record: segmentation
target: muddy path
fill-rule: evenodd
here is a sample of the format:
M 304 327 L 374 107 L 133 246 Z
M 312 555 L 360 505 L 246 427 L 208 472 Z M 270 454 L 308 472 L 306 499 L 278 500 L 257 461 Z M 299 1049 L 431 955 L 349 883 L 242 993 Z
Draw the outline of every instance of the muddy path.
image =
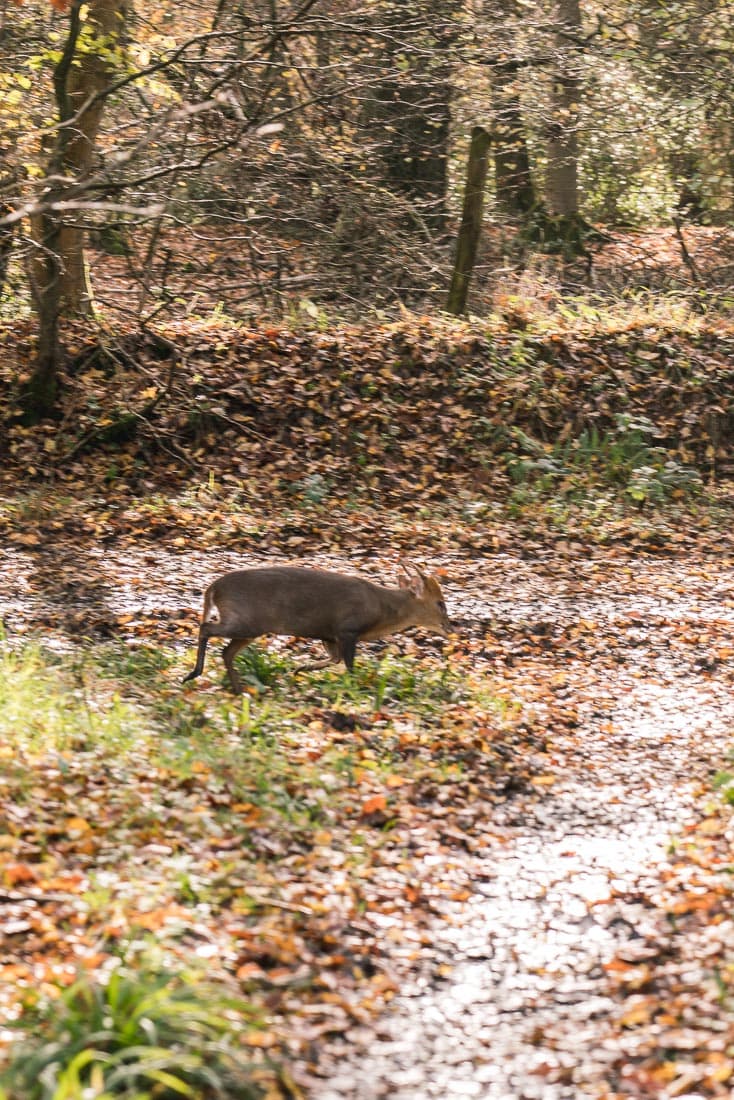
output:
M 580 750 L 575 740 L 554 739 L 555 784 L 541 801 L 511 805 L 495 819 L 497 848 L 474 862 L 474 893 L 461 912 L 447 913 L 446 925 L 435 929 L 432 966 L 399 995 L 376 1036 L 356 1032 L 324 1053 L 319 1068 L 324 1084 L 312 1090 L 324 1100 L 385 1098 L 482 1097 L 488 1100 L 560 1100 L 617 1095 L 645 1096 L 633 1071 L 660 1044 L 689 1058 L 699 1050 L 721 1049 L 724 1043 L 715 1003 L 706 1008 L 707 996 L 692 987 L 700 1031 L 692 1040 L 676 1018 L 664 1026 L 635 1027 L 620 1036 L 618 1021 L 625 1016 L 624 999 L 609 982 L 606 967 L 618 959 L 632 966 L 679 952 L 691 967 L 696 946 L 673 942 L 686 936 L 665 927 L 665 903 L 656 905 L 670 874 L 669 845 L 695 821 L 702 781 L 727 749 L 734 727 L 733 702 L 697 677 L 690 678 L 683 692 L 676 673 L 659 669 L 654 685 L 621 675 L 608 684 L 609 695 L 581 721 L 584 735 L 600 737 Z M 734 937 L 730 923 L 717 926 L 717 935 L 731 947 Z
M 699 849 L 681 850 L 698 827 L 718 837 L 726 861 L 732 832 L 710 814 L 710 776 L 721 766 L 734 739 L 734 697 L 728 652 L 733 618 L 728 570 L 709 562 L 599 564 L 576 560 L 560 577 L 542 564 L 510 561 L 491 597 L 463 597 L 469 620 L 489 625 L 490 639 L 513 638 L 508 648 L 497 644 L 496 658 L 513 666 L 516 694 L 543 719 L 542 678 L 555 694 L 554 714 L 548 713 L 548 771 L 542 797 L 511 799 L 493 820 L 496 845 L 472 859 L 473 891 L 466 904 L 448 911 L 437 927 L 421 974 L 403 987 L 376 1035 L 359 1028 L 322 1052 L 308 1087 L 323 1100 L 450 1097 L 492 1100 L 569 1100 L 623 1096 L 730 1096 L 732 1017 L 721 995 L 717 969 L 731 964 L 734 942 L 728 899 L 701 920 L 690 918 L 697 900 L 723 889 L 721 861 L 706 866 Z M 522 639 L 530 634 L 548 640 L 546 661 L 525 679 Z M 572 643 L 583 637 L 583 654 Z
M 461 852 L 438 850 L 425 858 L 445 862 L 448 877 L 459 858 L 473 885 L 467 898 L 444 905 L 378 1026 L 357 1023 L 345 1034 L 319 1042 L 296 1068 L 295 1079 L 306 1094 L 324 1100 L 426 1100 L 437 1097 L 495 1100 L 597 1100 L 618 1097 L 728 1096 L 734 1079 L 732 1014 L 719 978 L 734 957 L 734 927 L 721 874 L 732 842 L 727 818 L 712 811 L 711 781 L 734 741 L 734 689 L 731 663 L 734 598 L 728 562 L 703 555 L 665 561 L 580 554 L 474 559 L 448 553 L 422 557 L 445 570 L 448 603 L 475 674 L 512 692 L 544 739 L 533 792 L 509 796 L 488 825 L 489 843 Z M 2 611 L 9 629 L 24 632 L 41 624 L 61 639 L 69 616 L 90 627 L 127 615 L 142 622 L 193 620 L 201 589 L 216 572 L 260 561 L 242 554 L 126 548 L 89 552 L 82 582 L 74 587 L 74 561 L 61 562 L 65 579 L 51 599 L 42 554 L 8 551 L 2 564 L 11 583 Z M 344 567 L 344 559 L 322 555 L 320 565 Z M 695 845 L 700 833 L 708 845 L 706 859 Z M 703 907 L 695 899 L 719 898 Z

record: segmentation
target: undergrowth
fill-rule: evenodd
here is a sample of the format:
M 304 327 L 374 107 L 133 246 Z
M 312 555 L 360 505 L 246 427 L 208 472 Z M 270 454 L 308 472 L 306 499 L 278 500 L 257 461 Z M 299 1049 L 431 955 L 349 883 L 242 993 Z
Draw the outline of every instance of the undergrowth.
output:
M 118 967 L 100 982 L 84 977 L 52 997 L 29 993 L 16 1027 L 26 1035 L 12 1051 L 0 1085 L 1 1100 L 106 1100 L 117 1097 L 127 1100 L 171 1100 L 175 1097 L 217 1097 L 221 1100 L 253 1100 L 262 1095 L 236 1036 L 257 1023 L 253 1007 L 224 988 L 190 974 L 172 974 L 150 970 L 144 964 L 133 969 Z
M 337 667 L 303 674 L 285 654 L 257 648 L 241 656 L 242 668 L 254 680 L 238 699 L 222 688 L 220 669 L 186 689 L 179 684 L 186 661 L 172 650 L 121 643 L 82 646 L 58 655 L 31 641 L 12 649 L 5 641 L 0 652 L 0 801 L 9 823 L 0 852 L 0 882 L 38 900 L 14 971 L 13 990 L 0 991 L 0 1008 L 16 1018 L 22 1039 L 8 1053 L 4 1100 L 164 1100 L 174 1096 L 250 1098 L 258 1077 L 243 1076 L 259 1011 L 271 1010 L 279 959 L 295 973 L 300 997 L 316 995 L 323 967 L 340 967 L 335 928 L 350 927 L 385 859 L 393 883 L 393 845 L 401 851 L 401 873 L 411 874 L 406 830 L 433 819 L 433 805 L 463 799 L 466 768 L 477 769 L 471 790 L 490 798 L 494 775 L 502 785 L 510 764 L 503 738 L 513 734 L 520 717 L 451 659 L 361 654 L 354 677 Z M 203 947 L 209 964 L 208 983 L 185 976 L 180 962 Z M 329 959 L 304 973 L 300 954 L 319 950 Z M 230 981 L 246 995 L 240 1009 L 221 998 Z M 391 885 L 387 897 L 411 910 L 412 886 L 395 894 Z M 151 943 L 166 964 L 153 970 L 143 962 Z M 345 981 L 364 981 L 345 955 Z M 59 933 L 50 934 L 44 907 L 50 903 Z M 76 967 L 90 971 L 67 989 Z M 369 942 L 364 949 L 372 974 L 375 964 Z M 231 946 L 219 957 L 221 938 Z
M 702 479 L 697 470 L 670 457 L 664 448 L 655 444 L 656 426 L 645 417 L 616 414 L 614 428 L 604 432 L 593 426 L 576 437 L 559 440 L 551 445 L 543 445 L 517 428 L 510 431 L 518 453 L 507 455 L 507 469 L 516 487 L 531 487 L 537 495 L 580 500 L 592 498 L 597 492 L 611 489 L 639 507 L 664 505 L 672 499 L 681 499 L 697 495 L 702 490 Z M 510 498 L 511 502 L 524 498 L 521 489 L 516 488 Z

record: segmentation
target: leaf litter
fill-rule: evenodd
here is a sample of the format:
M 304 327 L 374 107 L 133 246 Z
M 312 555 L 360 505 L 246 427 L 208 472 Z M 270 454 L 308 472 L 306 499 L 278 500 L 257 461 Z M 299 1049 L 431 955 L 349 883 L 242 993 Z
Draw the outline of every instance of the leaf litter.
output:
M 435 727 L 416 718 L 413 703 L 363 701 L 336 696 L 326 705 L 316 681 L 288 686 L 291 704 L 303 705 L 295 727 L 278 730 L 285 762 L 268 749 L 268 783 L 303 798 L 293 760 L 330 767 L 329 753 L 349 750 L 349 783 L 327 776 L 323 796 L 309 798 L 317 828 L 284 822 L 257 793 L 228 788 L 217 761 L 207 761 L 198 739 L 185 776 L 175 755 L 151 774 L 144 744 L 130 775 L 104 775 L 85 745 L 36 762 L 30 806 L 10 805 L 2 838 L 4 977 L 20 991 L 40 974 L 43 982 L 69 982 L 80 967 L 102 967 L 124 939 L 152 933 L 175 950 L 210 959 L 268 1006 L 270 1027 L 250 1040 L 289 1059 L 295 1087 L 319 1097 L 444 1096 L 610 1097 L 726 1094 L 731 1085 L 731 942 L 728 872 L 731 823 L 709 779 L 727 755 L 732 721 L 730 650 L 732 607 L 725 565 L 709 554 L 663 558 L 598 549 L 587 555 L 469 556 L 446 540 L 416 555 L 440 571 L 458 631 L 444 655 L 436 643 L 405 638 L 364 653 L 365 676 L 394 652 L 398 676 L 407 658 L 418 677 L 434 676 L 445 661 L 469 696 L 453 701 L 440 692 Z M 122 531 L 86 574 L 74 607 L 63 589 L 64 555 L 59 556 L 62 604 L 99 637 L 88 609 L 103 593 L 109 630 L 138 648 L 166 639 L 181 649 L 192 644 L 199 587 L 220 570 L 258 560 L 238 552 L 141 547 Z M 7 613 L 8 628 L 62 632 L 70 625 L 49 590 Z M 202 733 L 222 693 L 216 672 L 202 690 L 184 696 Z M 19 591 L 30 591 L 48 548 L 8 558 Z M 184 652 L 153 689 L 173 696 Z M 317 564 L 348 565 L 334 552 L 315 556 Z M 288 666 L 300 655 L 285 643 L 276 649 Z M 229 734 L 235 773 L 242 731 Z M 96 908 L 89 898 L 100 888 L 111 896 Z M 255 694 L 251 710 L 266 705 L 267 695 Z M 399 518 L 390 545 L 401 542 Z
M 44 430 L 11 429 L 2 514 L 7 683 L 29 678 L 27 702 L 2 731 L 0 998 L 10 1020 L 30 994 L 50 997 L 83 969 L 94 975 L 157 944 L 172 960 L 197 959 L 261 1005 L 267 1024 L 242 1036 L 273 1096 L 542 1098 L 728 1096 L 734 1083 L 730 890 L 731 817 L 712 777 L 725 765 L 732 729 L 730 540 L 725 488 L 711 508 L 634 509 L 605 499 L 601 519 L 582 501 L 567 505 L 562 524 L 540 494 L 507 508 L 506 455 L 487 458 L 488 484 L 469 468 L 477 443 L 460 435 L 488 397 L 467 364 L 476 349 L 467 336 L 465 395 L 434 396 L 425 375 L 456 351 L 427 336 L 406 353 L 401 333 L 402 363 L 385 372 L 381 350 L 369 368 L 400 431 L 396 452 L 349 485 L 342 451 L 319 450 L 336 400 L 340 347 L 304 334 L 299 364 L 292 339 L 275 330 L 237 345 L 257 349 L 246 366 L 247 387 L 264 385 L 276 419 L 266 433 L 302 448 L 303 461 L 284 466 L 281 447 L 241 449 L 243 469 L 235 469 L 227 423 L 234 386 L 250 401 L 233 345 L 216 372 L 217 401 L 194 427 L 207 477 L 185 489 L 175 455 L 190 439 L 177 421 L 192 393 L 126 444 L 73 440 L 47 483 L 37 470 L 18 490 L 17 470 L 37 455 Z M 280 640 L 247 661 L 248 695 L 232 703 L 213 663 L 193 691 L 178 685 L 192 647 L 201 590 L 219 571 L 274 560 L 357 570 L 388 581 L 401 553 L 440 573 L 457 633 L 447 644 L 411 636 L 363 649 L 355 683 L 333 671 L 306 678 L 293 671 L 304 647 Z M 558 354 L 586 364 L 559 405 L 543 404 L 522 377 L 493 380 L 502 404 L 514 392 L 525 430 L 557 430 L 580 388 L 606 377 L 587 347 L 566 337 Z M 655 339 L 635 333 L 618 347 L 640 351 L 627 388 L 650 405 L 661 398 L 648 367 Z M 293 433 L 284 389 L 295 380 L 323 404 Z M 705 392 L 681 445 L 681 459 L 706 455 Z M 420 458 L 432 448 L 406 431 L 418 416 L 444 433 L 438 460 Z M 366 394 L 338 396 L 352 430 L 372 404 Z M 724 384 L 724 363 L 701 365 L 712 347 L 702 342 L 700 370 L 714 387 Z M 673 438 L 688 395 L 682 382 L 666 412 Z M 34 668 L 11 661 L 40 635 L 45 645 Z M 603 387 L 594 383 L 585 412 L 606 414 Z M 265 369 L 269 354 L 294 369 L 273 383 Z M 319 346 L 318 372 L 297 373 Z M 415 501 L 420 481 L 442 491 Z

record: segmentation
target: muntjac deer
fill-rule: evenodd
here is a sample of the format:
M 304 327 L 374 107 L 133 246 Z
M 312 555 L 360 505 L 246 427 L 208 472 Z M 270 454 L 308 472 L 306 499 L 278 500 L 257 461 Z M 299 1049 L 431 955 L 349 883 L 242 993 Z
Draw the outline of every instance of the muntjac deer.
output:
M 251 641 L 264 634 L 287 635 L 321 640 L 327 652 L 326 658 L 315 664 L 301 667 L 312 669 L 343 661 L 348 671 L 352 672 L 357 641 L 381 638 L 414 626 L 422 626 L 444 635 L 450 631 L 450 625 L 439 582 L 435 577 L 425 575 L 412 564 L 405 564 L 398 588 L 384 587 L 364 578 L 332 572 L 290 566 L 255 568 L 227 573 L 213 582 L 205 592 L 195 668 L 185 677 L 184 682 L 195 679 L 203 670 L 208 640 L 213 636 L 231 639 L 222 652 L 233 692 L 242 693 L 242 685 L 233 663 L 237 653 Z

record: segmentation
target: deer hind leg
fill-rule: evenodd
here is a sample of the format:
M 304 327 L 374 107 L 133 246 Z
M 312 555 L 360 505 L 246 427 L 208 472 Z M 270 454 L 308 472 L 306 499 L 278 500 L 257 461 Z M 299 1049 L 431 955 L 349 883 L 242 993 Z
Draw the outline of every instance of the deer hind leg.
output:
M 219 633 L 219 628 L 217 623 L 206 621 L 200 624 L 198 638 L 198 645 L 196 663 L 194 669 L 186 676 L 182 682 L 187 682 L 199 676 L 203 670 L 205 659 L 208 640 Z
M 243 685 L 234 665 L 234 659 L 241 650 L 251 643 L 253 639 L 249 638 L 234 638 L 223 649 L 222 654 L 232 689 L 235 694 L 242 694 L 243 690 Z

